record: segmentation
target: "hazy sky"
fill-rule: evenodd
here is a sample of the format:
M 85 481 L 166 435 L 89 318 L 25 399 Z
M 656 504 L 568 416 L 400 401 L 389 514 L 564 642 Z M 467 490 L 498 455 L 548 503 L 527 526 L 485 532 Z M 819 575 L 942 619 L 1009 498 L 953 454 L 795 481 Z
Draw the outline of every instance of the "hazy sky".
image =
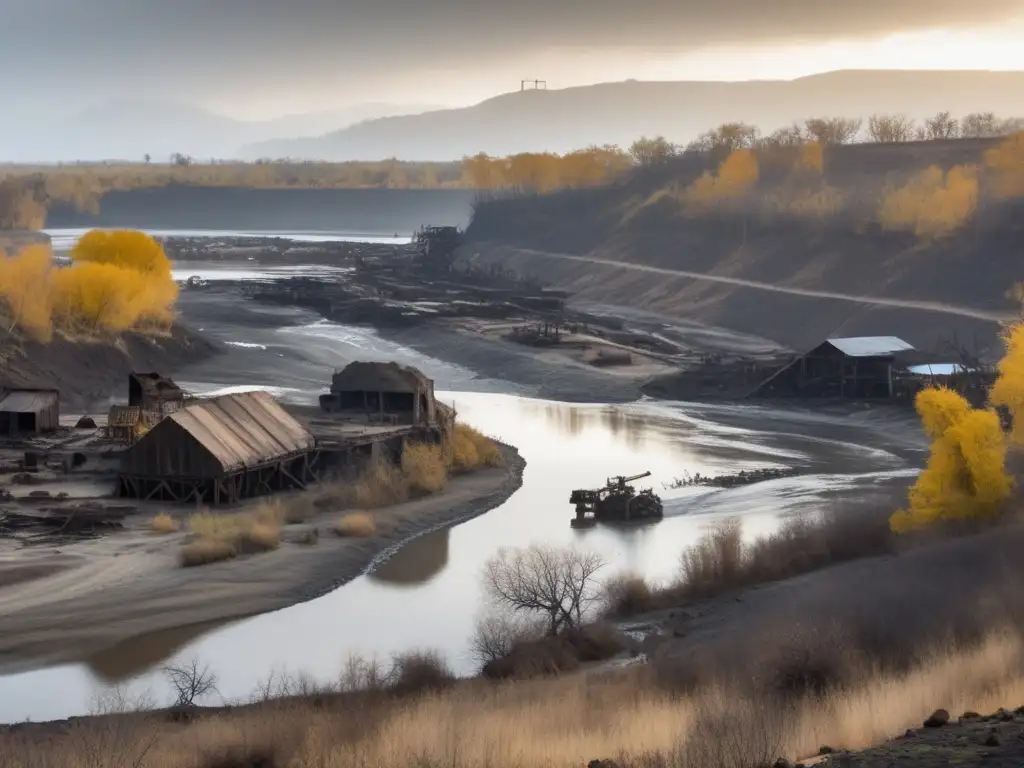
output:
M 467 104 L 517 87 L 521 78 L 543 78 L 554 88 L 610 80 L 787 78 L 829 69 L 896 67 L 1024 69 L 1024 0 L 602 0 L 0 0 L 0 93 L 7 106 L 64 104 L 75 108 L 122 96 L 186 100 L 238 117 L 257 118 L 330 108 L 367 100 Z

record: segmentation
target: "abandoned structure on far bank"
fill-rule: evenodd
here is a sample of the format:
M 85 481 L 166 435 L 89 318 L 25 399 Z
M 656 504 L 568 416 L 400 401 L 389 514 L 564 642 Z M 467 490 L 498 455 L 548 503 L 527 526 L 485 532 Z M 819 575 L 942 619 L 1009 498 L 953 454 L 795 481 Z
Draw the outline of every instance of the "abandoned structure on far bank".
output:
M 424 426 L 437 425 L 439 420 L 432 381 L 417 369 L 392 362 L 353 362 L 333 375 L 330 393 L 320 396 L 320 404 L 323 411 L 365 419 L 368 423 Z
M 56 431 L 59 426 L 59 392 L 55 389 L 20 388 L 12 389 L 0 389 L 0 435 L 7 436 L 29 435 Z

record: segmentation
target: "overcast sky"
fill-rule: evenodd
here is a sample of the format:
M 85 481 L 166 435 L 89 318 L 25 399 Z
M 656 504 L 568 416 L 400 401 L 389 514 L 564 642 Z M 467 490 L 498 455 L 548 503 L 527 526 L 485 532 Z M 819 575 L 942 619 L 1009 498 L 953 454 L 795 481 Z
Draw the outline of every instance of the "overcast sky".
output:
M 7 106 L 85 106 L 113 98 L 138 97 L 193 102 L 236 117 L 257 118 L 337 107 L 366 100 L 465 104 L 518 87 L 519 78 L 544 78 L 554 88 L 606 80 L 641 79 L 736 79 L 792 76 L 843 67 L 1024 68 L 1024 0 L 609 0 L 0 0 L 0 95 Z

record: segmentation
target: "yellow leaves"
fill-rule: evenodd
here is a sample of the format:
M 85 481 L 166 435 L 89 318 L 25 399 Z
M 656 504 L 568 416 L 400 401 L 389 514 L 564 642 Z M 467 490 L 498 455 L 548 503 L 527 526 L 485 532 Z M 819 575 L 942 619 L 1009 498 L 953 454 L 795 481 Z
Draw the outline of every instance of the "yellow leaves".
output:
M 991 193 L 995 196 L 1003 198 L 1024 196 L 1024 132 L 1017 132 L 1007 137 L 997 146 L 984 152 L 984 164 L 990 180 Z
M 757 159 L 753 152 L 747 149 L 740 149 L 731 153 L 721 164 L 716 175 L 705 173 L 687 188 L 685 195 L 687 202 L 697 205 L 705 205 L 741 197 L 749 192 L 759 177 L 759 167 Z
M 580 150 L 561 155 L 550 153 L 522 153 L 498 159 L 481 153 L 463 160 L 463 180 L 470 186 L 480 189 L 512 188 L 532 192 L 544 192 L 567 187 L 589 187 L 606 183 L 631 166 L 630 156 L 614 146 L 602 146 Z
M 800 149 L 800 154 L 796 163 L 796 169 L 804 171 L 813 171 L 820 175 L 823 171 L 824 163 L 824 153 L 823 144 L 816 142 L 812 142 L 803 145 Z
M 947 173 L 937 166 L 932 166 L 916 174 L 903 186 L 886 189 L 877 214 L 879 222 L 884 229 L 899 231 L 913 231 L 918 237 L 931 238 L 949 234 L 967 222 L 974 213 L 978 204 L 978 180 L 976 167 L 960 165 L 953 168 Z
M 55 270 L 50 249 L 43 245 L 31 245 L 12 258 L 0 253 L 0 300 L 8 307 L 11 317 L 8 331 L 17 327 L 34 339 L 45 342 L 52 337 L 50 288 L 53 274 Z
M 101 230 L 95 229 L 88 232 L 76 243 L 71 252 L 72 259 L 76 262 L 92 262 L 128 268 L 141 272 L 169 278 L 171 274 L 171 265 L 161 245 L 152 237 L 142 232 L 131 230 Z
M 998 377 L 990 392 L 989 400 L 992 405 L 1005 407 L 1012 417 L 1013 427 L 1011 437 L 1014 443 L 1020 445 L 1024 444 L 1024 324 L 1016 323 L 1007 330 L 1004 340 L 1006 352 L 998 364 Z
M 994 515 L 1010 495 L 1013 483 L 1005 470 L 1006 444 L 997 413 L 988 409 L 973 409 L 961 395 L 946 388 L 926 389 L 918 394 L 915 403 L 926 432 L 933 440 L 927 465 L 910 491 L 908 509 L 898 511 L 889 519 L 892 528 L 897 534 L 925 526 L 940 520 L 976 518 Z
M 49 340 L 55 328 L 71 333 L 111 333 L 167 326 L 172 320 L 178 289 L 172 278 L 170 264 L 159 243 L 139 232 L 92 232 L 85 235 L 73 251 L 73 266 L 65 268 L 55 268 L 48 248 L 35 246 L 24 250 L 15 257 L 0 259 L 0 298 L 12 318 L 11 329 L 18 326 L 29 336 L 44 342 Z

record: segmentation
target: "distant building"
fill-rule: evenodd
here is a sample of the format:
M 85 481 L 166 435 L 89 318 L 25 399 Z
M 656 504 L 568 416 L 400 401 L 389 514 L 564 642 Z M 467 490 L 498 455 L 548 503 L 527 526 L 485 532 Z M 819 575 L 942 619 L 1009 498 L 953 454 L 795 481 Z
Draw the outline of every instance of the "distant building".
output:
M 321 409 L 330 412 L 337 412 L 371 423 L 428 426 L 437 424 L 439 420 L 438 405 L 435 400 L 433 381 L 417 369 L 392 362 L 353 362 L 333 375 L 330 393 L 320 397 Z
M 776 373 L 760 385 L 755 392 L 755 396 L 858 398 L 892 398 L 896 391 L 894 384 L 894 370 L 903 368 L 914 352 L 914 347 L 897 336 L 836 338 L 826 340 Z
M 59 426 L 59 392 L 55 389 L 12 388 L 0 390 L 0 435 L 8 436 L 36 434 L 56 431 Z
M 183 391 L 170 379 L 154 372 L 147 373 L 133 372 L 129 374 L 129 406 L 136 406 L 143 410 L 157 413 L 162 416 L 180 409 L 183 405 L 185 398 Z
M 267 393 L 257 391 L 194 400 L 164 417 L 122 455 L 117 495 L 138 498 L 204 503 L 227 503 L 280 490 L 305 487 L 307 483 L 317 479 L 311 465 L 311 454 L 316 448 L 314 437 Z

